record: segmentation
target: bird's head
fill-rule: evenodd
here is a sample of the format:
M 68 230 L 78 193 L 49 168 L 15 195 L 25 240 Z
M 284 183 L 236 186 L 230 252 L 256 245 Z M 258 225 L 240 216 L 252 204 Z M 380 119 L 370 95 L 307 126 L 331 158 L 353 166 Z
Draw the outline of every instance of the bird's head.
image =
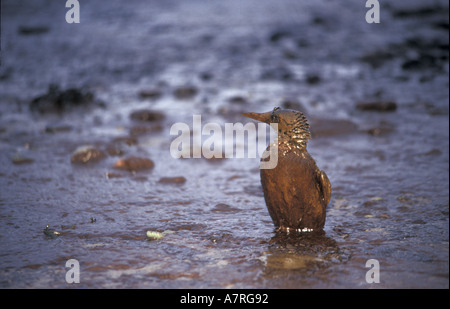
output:
M 279 107 L 275 107 L 273 111 L 262 113 L 246 113 L 242 115 L 268 124 L 277 123 L 278 127 L 278 139 L 280 143 L 287 143 L 299 149 L 303 149 L 306 148 L 307 142 L 311 137 L 308 123 L 304 114 L 296 110 L 282 109 Z

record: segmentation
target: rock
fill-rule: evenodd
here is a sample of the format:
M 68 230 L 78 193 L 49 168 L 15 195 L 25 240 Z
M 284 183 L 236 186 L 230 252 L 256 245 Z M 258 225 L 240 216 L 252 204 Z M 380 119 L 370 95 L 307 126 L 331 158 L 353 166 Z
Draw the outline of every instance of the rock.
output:
M 113 168 L 124 170 L 133 171 L 140 171 L 152 169 L 154 167 L 154 163 L 152 160 L 144 158 L 136 157 L 129 157 L 127 158 L 118 160 L 113 166 Z
M 121 148 L 114 144 L 110 145 L 109 144 L 106 148 L 106 152 L 111 156 L 121 156 L 125 153 L 124 152 Z
M 433 15 L 438 14 L 445 12 L 445 8 L 438 5 L 429 5 L 431 6 L 426 6 L 422 7 L 407 9 L 401 9 L 395 10 L 393 11 L 393 15 L 394 17 L 403 18 L 422 18 Z M 447 10 L 447 15 L 448 13 L 448 8 Z
M 178 176 L 180 177 L 164 177 L 160 178 L 159 182 L 161 183 L 170 184 L 182 184 L 186 182 L 186 178 L 182 176 Z
M 72 130 L 72 126 L 68 125 L 47 125 L 45 128 L 45 133 L 50 133 L 54 134 L 56 133 L 67 132 Z
M 157 132 L 162 131 L 163 127 L 159 124 L 154 124 L 156 125 L 148 126 L 135 126 L 130 129 L 130 135 L 133 136 L 137 136 L 152 132 Z
M 19 26 L 18 31 L 19 34 L 24 35 L 37 35 L 47 33 L 50 29 L 49 27 L 45 26 Z
M 16 154 L 12 159 L 12 163 L 16 165 L 29 164 L 34 162 L 34 159 L 26 157 L 24 157 L 18 154 Z
M 138 144 L 138 141 L 136 137 L 130 136 L 123 136 L 125 137 L 120 137 L 114 138 L 112 142 L 115 144 L 121 144 L 123 143 L 129 146 L 136 145 Z
M 385 63 L 394 59 L 395 55 L 392 51 L 388 49 L 389 50 L 380 50 L 372 51 L 366 54 L 359 58 L 360 61 L 367 63 L 373 67 L 371 68 L 378 68 L 385 64 Z
M 440 58 L 430 53 L 422 53 L 417 57 L 412 59 L 408 59 L 404 61 L 402 65 L 402 69 L 406 71 L 419 71 L 428 69 L 432 68 L 433 69 L 440 69 L 441 67 L 441 63 Z
M 234 96 L 228 99 L 229 104 L 230 103 L 235 104 L 246 104 L 247 102 L 246 98 L 241 96 Z
M 161 97 L 162 96 L 162 92 L 160 90 L 156 89 L 148 89 L 146 90 L 142 90 L 139 92 L 139 96 L 144 99 L 157 99 Z
M 232 213 L 236 212 L 240 212 L 241 210 L 238 208 L 233 207 L 229 205 L 223 203 L 219 203 L 211 210 L 214 212 L 232 212 Z
M 321 81 L 321 79 L 319 75 L 315 74 L 309 74 L 306 78 L 306 80 L 307 84 L 311 85 L 315 85 L 320 83 Z
M 368 111 L 389 112 L 394 111 L 397 109 L 397 105 L 395 102 L 391 101 L 384 101 L 386 102 L 381 101 L 377 102 L 361 102 L 356 104 L 356 108 L 363 111 Z
M 213 74 L 212 74 L 208 72 L 204 72 L 200 74 L 200 78 L 204 81 L 209 81 L 213 79 Z
M 123 177 L 123 175 L 121 174 L 108 172 L 105 174 L 107 179 L 118 178 Z
M 269 37 L 269 41 L 275 43 L 280 41 L 281 39 L 289 37 L 293 34 L 292 33 L 286 30 L 279 29 L 272 32 Z
M 139 121 L 143 121 L 150 122 L 163 120 L 166 117 L 163 113 L 146 109 L 141 109 L 143 110 L 137 110 L 131 113 L 130 116 L 131 119 Z
M 43 95 L 37 97 L 33 99 L 30 103 L 30 108 L 32 111 L 36 111 L 42 114 L 49 113 L 59 113 L 64 112 L 71 109 L 71 108 L 83 106 L 90 106 L 95 105 L 100 106 L 104 106 L 103 102 L 96 101 L 94 98 L 94 94 L 88 91 L 82 89 L 72 88 L 65 90 L 60 90 L 58 86 L 54 85 L 50 85 L 47 93 Z
M 180 87 L 175 90 L 174 94 L 176 98 L 181 99 L 190 99 L 194 97 L 198 92 L 197 88 L 196 88 L 192 86 L 183 86 L 185 87 Z
M 83 146 L 76 149 L 71 158 L 71 163 L 82 163 L 95 162 L 100 160 L 106 157 L 105 153 L 101 150 L 98 149 L 91 146 Z

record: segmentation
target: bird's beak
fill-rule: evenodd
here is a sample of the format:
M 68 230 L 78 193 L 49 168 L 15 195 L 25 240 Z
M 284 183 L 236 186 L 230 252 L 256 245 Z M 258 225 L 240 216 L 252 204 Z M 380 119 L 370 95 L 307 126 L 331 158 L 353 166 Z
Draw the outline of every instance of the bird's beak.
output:
M 265 113 L 244 113 L 243 116 L 259 121 L 269 124 L 270 125 L 272 112 L 267 112 Z

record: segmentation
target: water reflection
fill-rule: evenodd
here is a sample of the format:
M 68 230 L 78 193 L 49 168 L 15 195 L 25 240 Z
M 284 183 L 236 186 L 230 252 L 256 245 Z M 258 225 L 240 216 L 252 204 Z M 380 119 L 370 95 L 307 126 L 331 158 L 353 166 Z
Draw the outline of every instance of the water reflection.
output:
M 291 287 L 307 287 L 309 278 L 317 278 L 326 276 L 327 270 L 331 265 L 348 261 L 348 257 L 339 247 L 335 239 L 328 237 L 324 231 L 316 233 L 296 233 L 276 232 L 269 242 L 269 250 L 265 252 L 263 278 L 273 280 L 277 278 L 288 278 Z M 295 281 L 297 285 L 293 285 L 291 281 Z

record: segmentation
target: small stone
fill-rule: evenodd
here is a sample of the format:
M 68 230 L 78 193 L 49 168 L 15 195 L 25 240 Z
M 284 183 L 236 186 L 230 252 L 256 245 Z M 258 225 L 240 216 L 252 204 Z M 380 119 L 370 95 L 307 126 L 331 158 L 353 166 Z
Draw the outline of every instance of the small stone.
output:
M 166 117 L 163 113 L 146 109 L 141 109 L 143 110 L 137 110 L 131 113 L 130 116 L 131 119 L 139 121 L 145 121 L 150 122 L 163 120 Z
M 229 104 L 230 103 L 235 104 L 246 104 L 247 102 L 246 98 L 241 96 L 234 96 L 228 99 Z
M 80 163 L 95 162 L 100 160 L 106 157 L 105 153 L 102 151 L 98 149 L 91 146 L 82 146 L 84 147 L 79 147 L 73 154 L 71 158 L 71 162 L 74 163 Z
M 16 154 L 12 159 L 12 163 L 16 165 L 29 164 L 34 162 L 34 159 L 26 157 L 24 157 L 18 154 Z
M 78 107 L 104 107 L 104 102 L 96 100 L 93 93 L 83 88 L 71 88 L 64 90 L 60 90 L 59 86 L 55 85 L 50 85 L 46 94 L 44 94 L 35 98 L 31 101 L 29 106 L 32 111 L 36 111 L 42 114 L 51 113 L 60 113 L 71 110 Z
M 306 82 L 310 85 L 315 85 L 321 82 L 321 79 L 319 75 L 313 74 L 311 74 L 306 77 Z
M 159 182 L 161 183 L 172 184 L 182 184 L 186 182 L 186 178 L 182 176 L 178 176 L 180 177 L 164 177 L 160 178 Z
M 394 111 L 397 109 L 397 105 L 395 102 L 391 101 L 387 101 L 385 102 L 382 101 L 378 102 L 361 102 L 356 104 L 356 108 L 363 111 L 369 111 L 388 112 Z
M 45 133 L 53 133 L 67 132 L 72 130 L 72 127 L 68 125 L 49 125 L 45 127 Z
M 18 31 L 19 34 L 24 35 L 37 35 L 46 33 L 51 29 L 47 26 L 42 25 L 39 25 L 35 26 L 19 26 Z
M 179 99 L 189 99 L 193 97 L 197 94 L 198 91 L 197 88 L 190 86 L 186 86 L 184 87 L 180 87 L 175 90 L 174 95 Z
M 115 145 L 108 145 L 106 149 L 107 153 L 111 156 L 122 156 L 124 153 L 124 151 Z
M 157 132 L 162 131 L 163 127 L 163 126 L 159 124 L 155 124 L 151 126 L 135 126 L 130 129 L 130 135 L 133 136 L 137 136 L 153 132 Z
M 138 142 L 136 138 L 131 136 L 125 136 L 123 137 L 118 137 L 113 139 L 113 143 L 115 144 L 119 144 L 123 143 L 129 146 L 136 145 L 138 144 Z
M 144 99 L 156 99 L 160 98 L 162 94 L 160 90 L 156 89 L 149 89 L 145 90 L 141 90 L 139 93 L 139 96 Z
M 107 172 L 106 174 L 106 178 L 109 179 L 115 178 L 119 178 L 123 176 L 122 174 L 114 173 L 111 172 Z
M 144 158 L 136 157 L 128 157 L 130 158 L 122 159 L 118 160 L 113 166 L 113 168 L 124 170 L 133 171 L 139 171 L 151 169 L 154 167 L 154 163 L 152 160 Z

